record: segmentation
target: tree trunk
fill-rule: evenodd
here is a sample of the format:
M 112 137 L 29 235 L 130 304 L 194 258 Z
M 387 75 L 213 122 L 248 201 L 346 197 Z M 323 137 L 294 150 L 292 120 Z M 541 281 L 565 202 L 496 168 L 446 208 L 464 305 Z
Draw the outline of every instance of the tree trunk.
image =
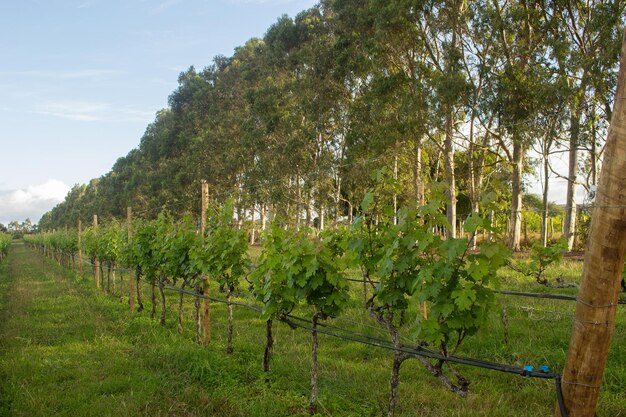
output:
M 543 164 L 544 175 L 543 182 L 544 180 L 543 189 L 543 197 L 542 201 L 543 209 L 542 216 L 541 233 L 541 237 L 542 245 L 546 248 L 548 241 L 548 230 L 549 204 L 548 200 L 549 184 L 549 163 L 548 154 L 544 155 Z
M 446 115 L 444 147 L 445 169 L 445 176 L 447 181 L 446 200 L 447 198 L 446 211 L 447 219 L 449 224 L 446 235 L 447 239 L 452 239 L 457 237 L 456 220 L 456 192 L 454 166 L 453 133 L 453 110 L 449 109 Z
M 394 161 L 393 176 L 394 182 L 398 182 L 398 147 L 400 143 L 396 142 L 394 148 Z M 397 193 L 394 186 L 393 201 L 393 207 L 394 213 L 393 220 L 393 224 L 396 225 L 398 221 L 398 216 L 397 218 L 398 210 L 398 202 Z
M 295 218 L 296 226 L 296 230 L 299 230 L 301 225 L 301 209 L 302 195 L 301 188 L 300 179 L 301 178 L 297 177 L 296 182 L 296 193 L 297 197 L 296 208 L 296 220 Z
M 623 98 L 626 97 L 626 35 L 621 52 L 621 63 L 611 122 L 607 137 L 604 161 L 596 198 L 596 205 L 593 210 L 588 242 L 585 254 L 582 280 L 576 308 L 576 315 L 563 377 L 563 392 L 565 405 L 570 417 L 590 417 L 594 415 L 614 327 L 614 322 L 626 249 L 626 171 L 626 109 Z M 557 405 L 555 414 L 559 417 L 560 413 Z
M 233 342 L 232 344 L 233 336 L 233 310 L 231 301 L 233 289 L 232 287 L 228 289 L 227 300 L 228 327 L 227 345 L 226 352 L 228 354 L 233 354 Z
M 270 372 L 270 368 L 271 356 L 273 348 L 273 340 L 272 327 L 273 323 L 271 318 L 266 321 L 266 344 L 264 352 L 263 363 L 263 371 L 267 373 Z
M 261 231 L 265 231 L 266 227 L 267 216 L 266 207 L 265 203 L 261 205 Z
M 510 249 L 516 251 L 520 250 L 521 230 L 522 198 L 523 163 L 524 159 L 524 149 L 519 138 L 514 141 L 513 148 L 512 175 L 512 199 L 509 238 L 508 245 Z
M 256 237 L 255 217 L 256 203 L 252 205 L 251 214 L 251 224 L 250 241 L 250 245 L 254 245 Z
M 593 111 L 591 119 L 591 127 L 592 131 L 591 140 L 590 159 L 591 164 L 591 184 L 595 186 L 597 183 L 597 151 L 596 136 L 595 115 L 595 111 Z
M 318 316 L 317 314 L 313 316 L 311 333 L 312 337 L 312 351 L 311 349 L 312 356 L 311 379 L 311 391 L 309 411 L 312 416 L 317 412 L 318 388 L 318 337 L 317 330 Z
M 407 358 L 406 354 L 396 351 L 395 350 L 392 366 L 390 381 L 390 394 L 388 406 L 388 410 L 387 417 L 393 417 L 395 414 L 395 408 L 397 403 L 399 380 L 400 369 L 402 364 Z M 398 342 L 398 347 L 400 347 Z
M 305 210 L 305 227 L 308 227 L 307 228 L 311 226 L 312 216 L 311 209 L 312 205 L 314 208 L 314 203 L 311 190 L 310 189 L 307 193 L 306 205 Z
M 237 230 L 242 230 L 244 222 L 244 215 L 245 211 L 244 211 L 242 206 L 241 205 L 241 196 L 240 194 L 237 209 Z
M 340 175 L 337 174 L 335 179 L 336 185 L 334 200 L 334 224 L 338 224 L 339 220 L 341 216 L 342 212 L 340 204 L 341 198 L 341 179 Z
M 413 175 L 413 192 L 415 201 L 418 206 L 424 206 L 424 186 L 421 173 L 422 171 L 422 142 L 421 138 L 415 140 L 414 147 L 414 152 Z
M 580 125 L 580 111 L 577 111 L 570 119 L 571 128 L 570 135 L 569 164 L 569 169 L 565 210 L 564 219 L 564 237 L 567 241 L 568 251 L 573 249 L 576 218 L 576 210 L 575 199 L 578 164 L 578 149 Z
M 111 273 L 112 269 L 111 264 L 107 264 L 107 283 L 106 292 L 109 293 L 111 292 Z
M 474 138 L 474 128 L 476 109 L 472 108 L 472 117 L 470 123 L 469 143 L 468 156 L 468 180 L 469 194 L 472 214 L 479 214 L 480 210 L 480 200 L 483 183 L 483 170 L 485 162 L 485 157 L 489 144 L 490 138 L 488 132 L 484 137 L 482 143 L 482 148 L 477 151 L 475 148 Z M 477 230 L 470 235 L 470 248 L 475 249 L 477 245 Z M 483 240 L 485 231 L 483 228 Z

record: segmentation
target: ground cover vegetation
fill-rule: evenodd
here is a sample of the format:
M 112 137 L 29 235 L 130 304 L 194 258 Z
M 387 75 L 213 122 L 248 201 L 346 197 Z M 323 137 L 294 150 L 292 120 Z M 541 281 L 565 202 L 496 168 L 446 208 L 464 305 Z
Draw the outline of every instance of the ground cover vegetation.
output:
M 378 381 L 389 380 L 389 394 L 384 413 L 392 417 L 403 402 L 399 371 L 410 366 L 404 362 L 417 362 L 446 389 L 462 397 L 468 397 L 476 373 L 450 364 L 447 359 L 461 353 L 520 366 L 520 361 L 534 356 L 534 347 L 510 357 L 497 349 L 507 350 L 513 339 L 525 333 L 511 324 L 521 315 L 558 318 L 565 327 L 559 331 L 563 340 L 552 340 L 559 350 L 532 360 L 532 365 L 549 364 L 556 370 L 562 366 L 569 327 L 573 306 L 538 306 L 536 302 L 497 302 L 493 290 L 506 282 L 508 288 L 537 290 L 538 282 L 534 275 L 504 267 L 511 252 L 503 246 L 489 240 L 479 241 L 477 250 L 472 250 L 472 237 L 481 228 L 490 230 L 489 220 L 476 215 L 464 222 L 467 238 L 443 239 L 432 230 L 448 221 L 441 210 L 444 204 L 431 202 L 423 207 L 394 209 L 377 187 L 367 192 L 360 206 L 361 214 L 351 226 L 319 232 L 309 229 L 291 230 L 274 223 L 263 236 L 261 248 L 251 252 L 250 262 L 247 237 L 232 218 L 232 202 L 221 209 L 210 208 L 205 234 L 201 234 L 189 216 L 176 221 L 165 211 L 153 221 L 140 220 L 133 224 L 130 238 L 126 227 L 116 222 L 85 231 L 84 248 L 93 248 L 109 261 L 101 263 L 100 288 L 124 301 L 132 285 L 139 296 L 147 287 L 151 292 L 149 317 L 154 320 L 159 309 L 161 325 L 168 327 L 167 311 L 177 312 L 176 329 L 182 334 L 191 323 L 195 332 L 191 339 L 201 342 L 200 298 L 193 298 L 185 305 L 183 289 L 188 285 L 199 296 L 213 285 L 213 293 L 224 294 L 224 309 L 218 304 L 212 307 L 226 312 L 225 351 L 230 354 L 241 354 L 235 349 L 242 334 L 252 330 L 247 326 L 236 332 L 233 306 L 242 307 L 236 316 L 255 317 L 257 339 L 264 328 L 266 346 L 258 348 L 258 364 L 268 382 L 273 380 L 275 370 L 270 371 L 270 358 L 275 355 L 276 321 L 286 323 L 291 329 L 304 328 L 311 334 L 311 377 L 308 411 L 331 415 L 340 411 L 326 409 L 323 391 L 320 398 L 319 353 L 326 348 L 319 343 L 319 330 L 328 332 L 324 321 L 357 323 L 357 329 L 349 330 L 354 338 L 367 325 L 364 333 L 392 349 L 391 376 Z M 63 249 L 71 239 L 54 237 L 72 235 L 78 232 L 70 230 L 27 236 L 26 242 L 66 266 L 72 266 L 71 254 Z M 575 285 L 581 266 L 555 276 L 555 271 L 564 270 L 560 251 L 555 251 L 555 259 L 539 263 L 543 279 Z M 106 284 L 104 270 L 110 269 L 127 272 L 128 285 L 120 279 L 118 290 Z M 489 350 L 464 350 L 474 337 L 488 337 Z M 433 352 L 438 359 L 422 357 L 407 348 Z M 481 330 L 484 326 L 503 335 L 495 340 Z M 121 248 L 115 260 L 103 249 L 113 247 Z M 621 373 L 623 369 L 617 364 L 617 370 L 609 369 L 606 374 Z M 382 178 L 379 184 L 382 188 L 390 183 Z M 491 203 L 486 199 L 481 203 L 487 208 Z M 131 272 L 135 272 L 136 282 L 131 282 Z M 98 265 L 97 258 L 92 258 L 92 266 Z M 615 404 L 625 401 L 618 395 Z M 474 342 L 474 346 L 483 346 L 483 342 Z M 144 310 L 142 301 L 137 310 Z M 524 338 L 540 337 L 526 334 Z

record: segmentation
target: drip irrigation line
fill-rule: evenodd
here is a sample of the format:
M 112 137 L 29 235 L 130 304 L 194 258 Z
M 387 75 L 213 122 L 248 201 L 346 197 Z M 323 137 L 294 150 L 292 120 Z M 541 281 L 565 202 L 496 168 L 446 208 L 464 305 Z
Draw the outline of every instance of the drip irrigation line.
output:
M 567 301 L 579 301 L 577 297 L 573 296 L 559 294 L 539 293 L 519 292 L 515 291 L 503 290 L 490 289 L 492 292 L 505 295 L 515 296 L 536 298 L 553 299 Z M 380 281 L 372 280 L 355 279 L 347 278 L 342 278 L 343 280 L 351 282 L 363 283 L 376 285 L 381 283 Z M 626 299 L 618 299 L 617 304 L 620 305 L 626 305 Z M 597 308 L 613 306 L 613 304 L 605 306 L 598 306 Z
M 552 299 L 568 301 L 579 301 L 577 297 L 565 295 L 557 294 L 532 293 L 511 291 L 505 290 L 498 290 L 492 289 L 491 291 L 495 293 L 506 295 L 526 297 Z M 620 305 L 626 305 L 626 300 L 618 299 L 617 304 Z
M 167 290 L 175 291 L 181 293 L 181 292 L 197 298 L 206 299 L 210 301 L 239 306 L 258 312 L 262 312 L 262 309 L 260 307 L 248 304 L 235 301 L 231 301 L 225 300 L 203 295 L 204 294 L 200 294 L 187 290 L 185 290 L 179 287 L 169 286 L 162 287 Z

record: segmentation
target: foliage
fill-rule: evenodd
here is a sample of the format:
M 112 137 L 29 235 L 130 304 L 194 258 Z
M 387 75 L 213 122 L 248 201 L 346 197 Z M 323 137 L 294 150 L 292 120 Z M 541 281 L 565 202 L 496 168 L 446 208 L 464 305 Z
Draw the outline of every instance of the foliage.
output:
M 6 233 L 1 233 L 0 231 L 0 261 L 4 259 L 4 258 L 8 253 L 8 251 L 12 242 L 12 237 L 10 234 Z
M 377 281 L 372 296 L 368 302 L 369 306 L 380 313 L 380 317 L 390 317 L 388 313 L 394 313 L 393 317 L 404 317 L 406 312 L 412 314 L 412 321 L 416 323 L 417 337 L 440 347 L 443 354 L 447 353 L 450 342 L 455 339 L 454 351 L 466 336 L 475 333 L 487 315 L 493 296 L 488 287 L 494 279 L 497 271 L 505 262 L 509 252 L 500 245 L 488 241 L 480 243 L 480 253 L 468 253 L 469 243 L 467 239 L 444 239 L 433 233 L 433 228 L 444 225 L 446 220 L 440 210 L 442 204 L 436 199 L 419 208 L 402 208 L 397 215 L 397 225 L 393 221 L 388 205 L 382 212 L 387 215 L 375 222 L 371 215 L 377 211 L 378 200 L 374 192 L 369 192 L 362 202 L 363 213 L 353 225 L 350 247 L 355 253 L 366 279 L 371 282 Z M 472 215 L 465 222 L 465 232 L 475 233 L 478 228 L 490 228 L 489 221 L 477 215 Z M 418 305 L 426 302 L 429 310 L 427 319 L 420 314 Z
M 208 228 L 204 246 L 198 248 L 193 255 L 196 261 L 203 272 L 213 277 L 222 285 L 233 291 L 245 275 L 249 267 L 247 234 L 244 230 L 236 229 L 232 223 L 232 214 L 233 206 L 232 201 L 219 211 L 213 208 L 208 218 Z
M 156 278 L 158 271 L 158 255 L 154 248 L 154 244 L 157 234 L 157 229 L 156 222 L 152 221 L 138 221 L 135 225 L 129 247 L 126 249 L 132 251 L 130 257 L 136 262 L 141 274 L 145 276 L 151 281 Z
M 562 239 L 553 244 L 545 247 L 536 241 L 532 246 L 529 261 L 521 261 L 516 265 L 511 264 L 512 267 L 525 275 L 532 277 L 540 284 L 547 285 L 548 281 L 544 274 L 547 269 L 551 266 L 557 264 L 562 260 L 563 254 L 567 249 L 567 242 Z
M 47 249 L 72 257 L 78 252 L 78 235 L 77 230 L 68 229 L 66 230 L 43 233 L 30 234 L 24 236 L 24 241 L 29 245 Z
M 337 240 L 337 236 L 331 231 L 324 232 L 318 237 L 312 236 L 309 228 L 296 231 L 283 229 L 274 223 L 264 237 L 263 247 L 256 270 L 251 275 L 257 297 L 263 304 L 263 312 L 266 317 L 285 319 L 297 305 L 304 303 L 314 308 L 314 315 L 318 314 L 322 317 L 336 317 L 348 303 L 348 284 L 341 272 L 346 265 L 342 259 L 345 249 L 344 245 Z

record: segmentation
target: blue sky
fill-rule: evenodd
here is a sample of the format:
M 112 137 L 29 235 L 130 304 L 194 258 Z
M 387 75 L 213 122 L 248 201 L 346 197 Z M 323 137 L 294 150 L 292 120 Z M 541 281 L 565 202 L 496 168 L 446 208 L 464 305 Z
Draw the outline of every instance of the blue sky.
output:
M 36 222 L 43 213 L 62 200 L 71 185 L 86 182 L 109 171 L 115 160 L 137 146 L 146 127 L 154 118 L 156 111 L 166 106 L 168 95 L 176 88 L 178 74 L 192 65 L 198 68 L 206 67 L 217 54 L 232 56 L 233 49 L 253 37 L 260 37 L 283 13 L 293 16 L 317 2 L 313 0 L 20 0 L 0 2 L 0 156 L 0 223 L 29 218 Z

